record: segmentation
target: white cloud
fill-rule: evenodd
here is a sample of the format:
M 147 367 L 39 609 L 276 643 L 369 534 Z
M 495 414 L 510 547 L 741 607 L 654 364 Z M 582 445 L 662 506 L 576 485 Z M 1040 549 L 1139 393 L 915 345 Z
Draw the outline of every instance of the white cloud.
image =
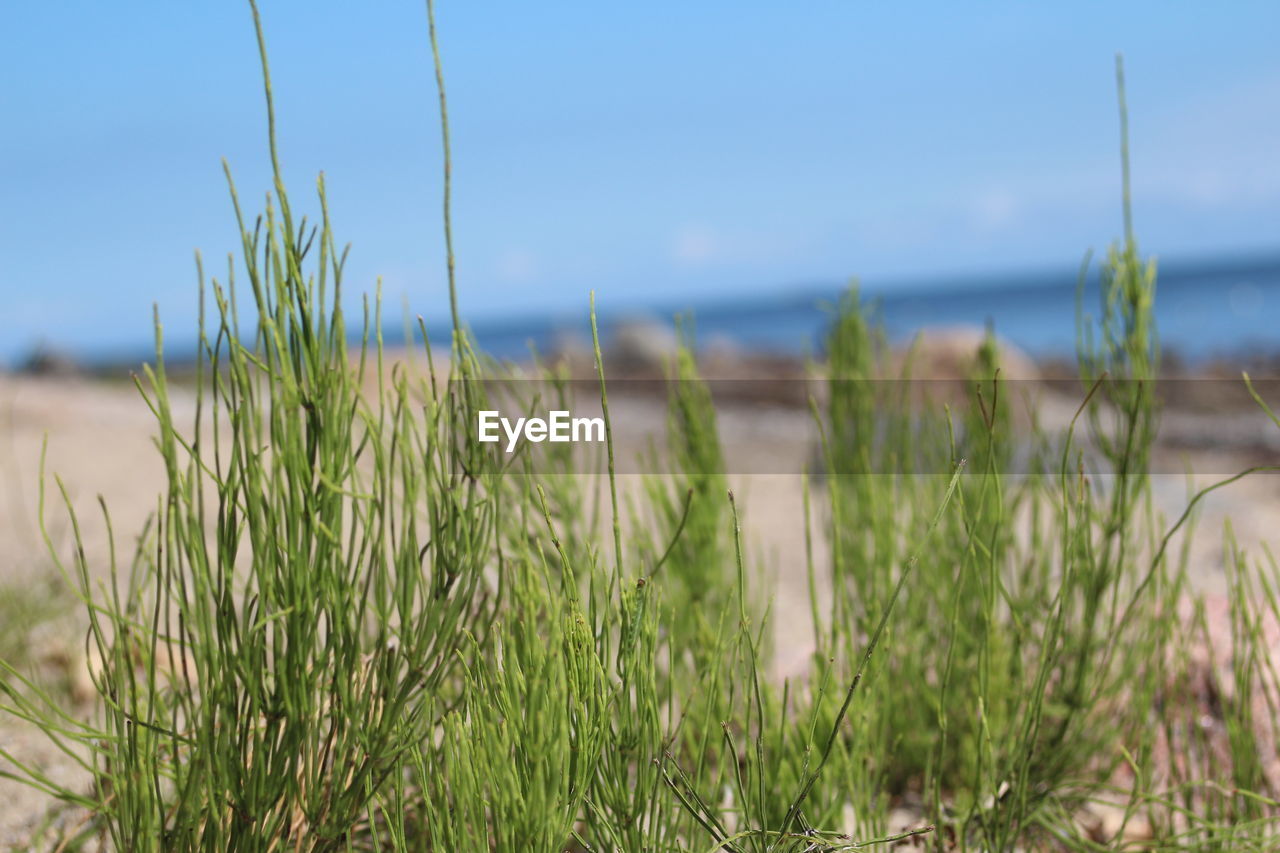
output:
M 672 256 L 675 261 L 683 265 L 694 266 L 702 265 L 717 260 L 723 253 L 722 243 L 708 226 L 697 224 L 692 224 L 681 227 L 675 235 L 672 247 Z
M 538 275 L 540 266 L 536 257 L 529 251 L 522 249 L 508 249 L 500 253 L 495 260 L 495 275 L 503 282 L 514 284 L 526 284 L 534 280 Z
M 972 204 L 972 222 L 979 231 L 989 233 L 1003 230 L 1015 223 L 1023 205 L 1013 193 L 1004 188 L 994 188 L 979 195 Z
M 1186 102 L 1148 122 L 1150 126 L 1135 128 L 1134 174 L 1136 192 L 1150 192 L 1168 200 L 1208 206 L 1273 202 L 1280 198 L 1280 162 L 1275 159 L 1275 147 L 1280 141 L 1280 121 L 1273 106 L 1280 101 L 1280 75 L 1257 77 L 1218 92 Z
M 690 223 L 676 229 L 668 244 L 668 258 L 674 265 L 686 268 L 761 266 L 796 263 L 803 260 L 814 242 L 814 235 L 794 222 L 757 222 L 747 227 L 729 228 L 698 223 Z

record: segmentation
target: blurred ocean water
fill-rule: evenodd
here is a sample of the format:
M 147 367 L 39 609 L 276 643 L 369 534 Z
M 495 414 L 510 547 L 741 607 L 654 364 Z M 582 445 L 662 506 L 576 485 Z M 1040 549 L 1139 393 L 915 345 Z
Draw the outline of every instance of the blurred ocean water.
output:
M 1074 359 L 1076 344 L 1076 311 L 1080 285 L 1078 273 L 1067 270 L 1054 274 L 1029 274 L 864 284 L 859 294 L 894 342 L 903 342 L 923 328 L 993 326 L 998 335 L 1038 359 Z M 1205 263 L 1159 264 L 1155 319 L 1164 351 L 1192 365 L 1212 359 L 1280 358 L 1280 254 L 1252 255 Z M 843 287 L 829 283 L 787 287 L 766 296 L 749 296 L 733 302 L 691 300 L 684 305 L 654 305 L 622 310 L 601 309 L 600 328 L 606 348 L 620 324 L 661 325 L 669 328 L 675 316 L 692 318 L 698 344 L 793 356 L 821 355 L 823 339 Z M 546 356 L 565 346 L 590 347 L 589 319 L 585 308 L 573 316 L 538 315 L 474 322 L 470 327 L 482 351 L 502 359 L 526 360 L 532 348 Z M 149 359 L 152 349 L 141 341 L 136 348 L 101 350 L 90 346 L 65 353 L 77 363 L 109 369 Z M 167 335 L 169 359 L 179 363 L 194 359 L 195 337 L 178 330 Z M 1085 314 L 1097 317 L 1101 313 L 1096 266 L 1085 282 L 1080 304 Z M 383 335 L 394 346 L 404 340 L 403 320 L 388 321 Z M 427 322 L 432 344 L 448 344 L 448 326 Z M 42 354 L 38 345 L 27 363 Z
M 998 334 L 1037 358 L 1071 358 L 1075 352 L 1079 278 L 1068 273 L 1060 275 L 1032 275 L 915 283 L 882 290 L 865 286 L 860 293 L 880 318 L 892 340 L 905 340 L 921 328 L 993 325 Z M 1188 362 L 1199 362 L 1211 358 L 1280 353 L 1280 255 L 1247 257 L 1207 264 L 1158 266 L 1157 321 L 1162 347 Z M 699 342 L 727 341 L 744 349 L 801 355 L 819 353 L 838 288 L 805 287 L 773 298 L 748 299 L 737 303 L 658 307 L 647 313 L 649 318 L 668 318 L 676 312 L 693 315 Z M 558 340 L 589 335 L 585 320 L 530 319 L 522 322 L 478 324 L 473 328 L 481 348 L 500 358 L 526 356 L 531 344 L 544 353 L 555 349 Z M 1099 317 L 1101 310 L 1096 269 L 1086 280 L 1079 301 L 1084 314 Z M 635 317 L 602 317 L 603 334 L 607 337 L 610 326 Z

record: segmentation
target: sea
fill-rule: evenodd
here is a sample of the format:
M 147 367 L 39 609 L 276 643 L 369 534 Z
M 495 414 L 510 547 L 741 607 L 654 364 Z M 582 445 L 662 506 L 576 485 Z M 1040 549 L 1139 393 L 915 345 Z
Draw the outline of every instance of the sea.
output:
M 868 280 L 857 287 L 860 300 L 894 343 L 906 342 L 921 329 L 992 326 L 997 335 L 1038 360 L 1074 360 L 1077 342 L 1077 305 L 1088 323 L 1100 317 L 1099 272 L 1096 263 L 1083 274 L 1072 269 L 891 281 Z M 1213 361 L 1280 364 L 1280 255 L 1280 251 L 1159 264 L 1155 300 L 1158 337 L 1166 356 L 1192 366 Z M 821 356 L 836 305 L 850 285 L 834 282 L 780 285 L 758 296 L 635 306 L 598 317 L 602 340 L 607 349 L 613 330 L 623 323 L 656 323 L 670 326 L 677 315 L 692 323 L 698 346 L 799 357 Z M 589 319 L 585 310 L 572 314 L 552 314 L 476 320 L 469 326 L 481 350 L 499 359 L 526 360 L 532 350 L 548 356 L 564 346 L 581 347 L 590 345 Z M 149 360 L 150 346 L 89 350 L 69 353 L 82 366 L 110 371 Z M 171 364 L 195 359 L 195 341 L 177 332 L 166 345 Z M 403 320 L 390 320 L 383 332 L 387 341 L 400 342 L 404 337 Z M 428 324 L 428 334 L 433 344 L 449 341 L 448 326 Z
M 1077 350 L 1077 314 L 1096 324 L 1102 309 L 1097 265 L 1083 275 L 1078 271 L 1042 272 L 861 286 L 858 295 L 892 340 L 901 341 L 928 327 L 992 327 L 998 335 L 1038 359 L 1072 358 Z M 1161 348 L 1185 362 L 1280 356 L 1280 253 L 1161 265 L 1157 266 L 1156 321 Z M 683 306 L 656 306 L 599 318 L 606 343 L 612 327 L 624 322 L 670 322 L 675 315 L 692 317 L 698 343 L 719 342 L 748 351 L 796 355 L 820 355 L 835 305 L 845 288 L 834 284 L 790 287 L 778 295 Z M 590 339 L 587 318 L 547 317 L 473 324 L 472 330 L 481 349 L 498 358 L 526 358 L 532 346 L 542 353 L 552 352 L 564 341 Z M 428 330 L 434 340 L 448 340 L 446 330 Z

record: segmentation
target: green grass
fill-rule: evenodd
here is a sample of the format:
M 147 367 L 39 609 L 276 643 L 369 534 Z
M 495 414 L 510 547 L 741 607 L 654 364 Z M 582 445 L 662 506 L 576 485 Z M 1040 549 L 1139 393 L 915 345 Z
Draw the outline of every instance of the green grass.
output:
M 72 700 L 74 689 L 71 679 L 80 660 L 82 650 L 76 647 L 77 636 L 74 613 L 75 597 L 55 573 L 41 573 L 23 581 L 0 584 L 0 661 L 33 678 L 40 678 L 47 688 L 68 703 Z
M 257 12 L 275 187 L 263 215 L 246 215 L 227 174 L 243 245 L 224 278 L 199 276 L 202 305 L 193 422 L 174 421 L 158 319 L 155 363 L 136 384 L 155 421 L 168 484 L 137 553 L 99 565 L 81 549 L 50 548 L 83 605 L 89 644 L 103 660 L 94 715 L 70 714 L 6 639 L 0 704 L 81 760 L 93 786 L 70 790 L 21 765 L 11 774 L 90 814 L 66 844 L 119 850 L 830 851 L 902 843 L 942 850 L 1274 850 L 1280 809 L 1269 773 L 1280 693 L 1263 626 L 1280 614 L 1280 567 L 1231 547 L 1230 673 L 1197 663 L 1206 622 L 1184 631 L 1176 615 L 1186 591 L 1185 549 L 1169 547 L 1192 523 L 1200 492 L 1172 524 L 1154 513 L 1146 470 L 1159 413 L 1149 384 L 1158 371 L 1154 266 L 1141 258 L 1128 215 L 1127 128 L 1122 128 L 1126 233 L 1104 262 L 1102 319 L 1081 323 L 1081 409 L 1074 424 L 1101 456 L 1039 437 L 1033 474 L 1010 476 L 1016 426 L 992 341 L 974 353 L 969 400 L 949 410 L 889 389 L 883 336 L 853 291 L 837 307 L 827 348 L 828 398 L 813 404 L 826 475 L 806 489 L 806 515 L 831 552 L 806 551 L 816 646 L 808 672 L 782 684 L 770 679 L 770 596 L 761 566 L 745 558 L 738 510 L 728 487 L 712 403 L 687 343 L 673 363 L 667 446 L 651 452 L 675 473 L 619 496 L 612 428 L 604 462 L 608 496 L 597 495 L 574 454 L 552 452 L 543 466 L 481 451 L 473 427 L 494 370 L 475 354 L 459 312 L 448 210 L 449 146 L 443 73 L 431 23 L 445 144 L 445 229 L 454 330 L 449 364 L 387 367 L 378 298 L 364 300 L 361 344 L 349 348 L 342 261 L 319 180 L 314 224 L 296 212 L 281 177 L 265 43 Z M 1102 833 L 1083 817 L 1100 802 L 1122 816 Z M 597 337 L 595 351 L 606 418 L 609 385 Z M 62 486 L 57 479 L 40 501 L 43 520 Z M 569 394 L 564 376 L 547 375 L 549 394 Z M 73 532 L 111 519 L 70 518 Z

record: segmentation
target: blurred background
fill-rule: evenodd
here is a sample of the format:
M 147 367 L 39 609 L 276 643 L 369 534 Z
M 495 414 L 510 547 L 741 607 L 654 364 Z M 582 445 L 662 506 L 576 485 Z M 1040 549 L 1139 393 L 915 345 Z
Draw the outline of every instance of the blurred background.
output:
M 825 321 L 820 306 L 856 275 L 896 335 L 924 325 L 993 323 L 1000 334 L 1038 357 L 1071 353 L 1076 275 L 1086 250 L 1103 251 L 1122 231 L 1114 55 L 1123 51 L 1128 71 L 1135 220 L 1141 247 L 1161 262 L 1160 321 L 1164 344 L 1189 359 L 1280 348 L 1280 6 L 1272 2 L 1178 5 L 1152 2 L 1045 4 L 687 3 L 442 3 L 438 13 L 453 129 L 455 229 L 463 313 L 485 346 L 503 355 L 582 327 L 593 288 L 606 319 L 695 310 L 701 334 L 756 349 L 807 350 Z M 220 160 L 226 157 L 247 210 L 257 210 L 270 184 L 257 50 L 247 3 L 152 2 L 8 4 L 0 30 L 0 185 L 0 364 L 15 368 L 44 352 L 85 364 L 134 361 L 151 347 L 151 305 L 157 303 L 175 352 L 193 342 L 197 301 L 193 250 L 220 279 L 238 240 Z M 355 294 L 383 281 L 389 326 L 399 329 L 402 304 L 437 329 L 448 323 L 440 211 L 440 140 L 424 4 L 408 2 L 365 4 L 263 0 L 287 181 L 296 203 L 312 199 L 317 172 L 325 171 L 338 240 L 353 243 L 346 287 Z

